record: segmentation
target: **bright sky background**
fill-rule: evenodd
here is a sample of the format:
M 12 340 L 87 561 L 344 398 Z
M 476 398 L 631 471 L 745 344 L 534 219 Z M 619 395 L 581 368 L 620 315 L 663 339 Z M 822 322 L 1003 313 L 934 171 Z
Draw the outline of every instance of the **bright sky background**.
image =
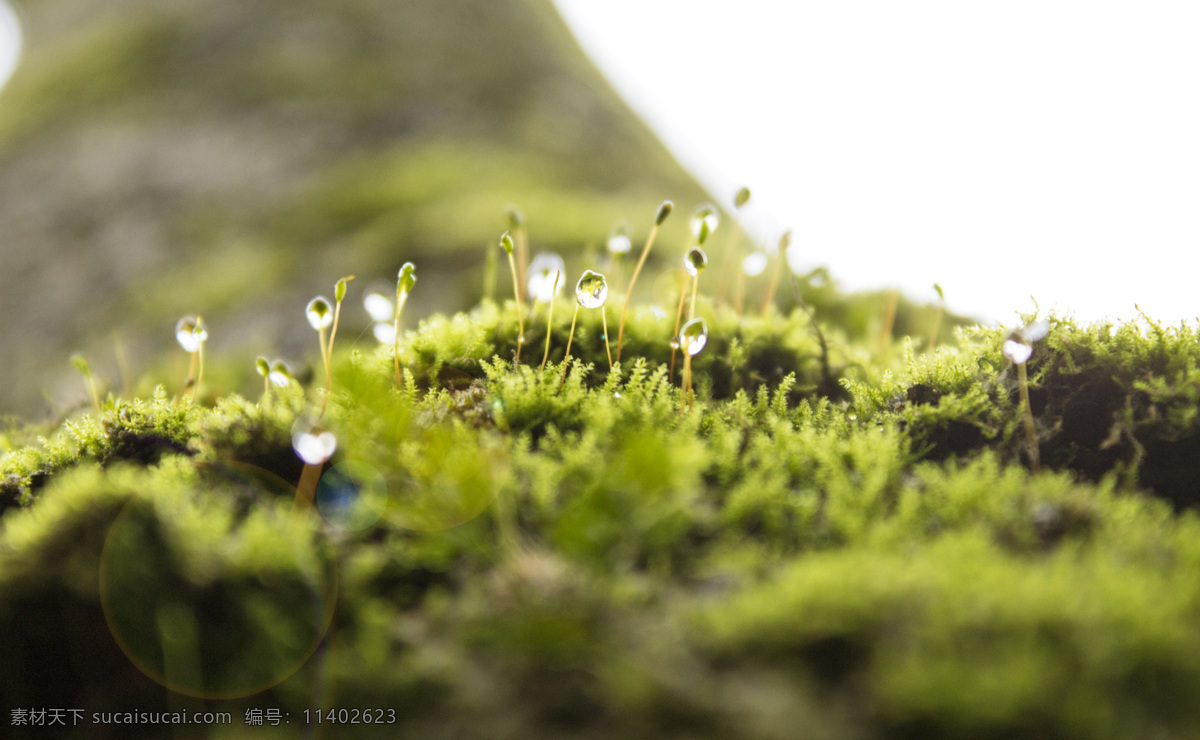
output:
M 19 56 L 20 46 L 20 33 L 17 19 L 10 6 L 0 0 L 0 87 L 7 80 L 16 64 Z
M 845 0 L 822 2 L 679 0 L 555 0 L 582 43 L 633 107 L 713 193 L 728 200 L 743 183 L 755 194 L 746 215 L 761 240 L 773 243 L 783 228 L 793 228 L 799 270 L 826 263 L 845 288 L 900 287 L 915 298 L 933 299 L 932 282 L 942 283 L 951 310 L 1013 324 L 1017 310 L 1031 310 L 1034 295 L 1044 309 L 1068 310 L 1080 319 L 1132 318 L 1136 301 L 1149 315 L 1172 323 L 1200 316 L 1200 85 L 1200 2 L 1020 0 L 989 4 L 956 0 Z M 8 76 L 17 56 L 16 20 L 0 1 L 0 82 Z
M 1032 310 L 1032 300 L 1084 320 L 1135 317 L 1134 302 L 1150 315 L 1173 324 L 1200 314 L 1200 2 L 1022 1 L 989 3 L 943 0 L 796 2 L 680 0 L 555 0 L 581 43 L 628 101 L 710 191 L 728 201 L 741 184 L 752 187 L 753 223 L 773 242 L 783 228 L 793 228 L 799 269 L 825 263 L 845 288 L 899 287 L 915 298 L 933 300 L 932 282 L 943 285 L 950 309 L 989 321 L 1016 323 L 1015 312 Z

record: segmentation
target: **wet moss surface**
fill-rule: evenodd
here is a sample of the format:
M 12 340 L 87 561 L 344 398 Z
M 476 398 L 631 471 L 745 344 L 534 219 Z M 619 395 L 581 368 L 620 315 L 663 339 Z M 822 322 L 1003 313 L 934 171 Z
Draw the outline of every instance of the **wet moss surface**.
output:
M 1196 465 L 1200 351 L 1194 329 L 1153 324 L 1081 326 L 1054 317 L 1027 365 L 1042 469 L 1030 471 L 1013 368 L 1001 353 L 1004 330 L 960 327 L 955 343 L 917 354 L 907 342 L 888 347 L 822 323 L 828 366 L 836 369 L 839 394 L 824 393 L 817 332 L 803 310 L 748 318 L 701 301 L 712 338 L 693 363 L 698 398 L 691 411 L 670 372 L 670 316 L 645 310 L 627 325 L 624 362 L 610 372 L 598 315 L 581 315 L 564 387 L 558 390 L 569 317 L 557 311 L 547 369 L 533 364 L 546 328 L 530 321 L 523 363 L 515 363 L 515 306 L 486 302 L 468 314 L 432 317 L 402 337 L 402 383 L 395 383 L 390 347 L 340 349 L 323 424 L 340 442 L 305 506 L 305 468 L 291 449 L 297 420 L 319 409 L 324 389 L 294 385 L 251 400 L 210 391 L 202 405 L 161 393 L 141 401 L 114 398 L 0 458 L 0 623 L 5 695 L 18 706 L 55 702 L 104 709 L 233 711 L 233 727 L 194 729 L 184 735 L 242 736 L 246 709 L 276 707 L 301 718 L 305 707 L 395 709 L 392 725 L 327 726 L 330 736 L 589 737 L 794 737 L 797 731 L 826 738 L 1194 737 L 1200 726 L 1200 675 L 1191 658 L 1200 647 L 1200 540 Z

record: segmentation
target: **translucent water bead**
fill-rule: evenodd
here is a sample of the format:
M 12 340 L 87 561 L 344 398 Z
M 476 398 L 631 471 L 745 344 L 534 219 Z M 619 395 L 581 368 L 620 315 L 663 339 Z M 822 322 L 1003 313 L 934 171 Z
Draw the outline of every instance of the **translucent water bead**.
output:
M 202 320 L 192 314 L 181 318 L 177 323 L 175 330 L 175 335 L 179 343 L 184 350 L 191 353 L 199 351 L 201 344 L 207 340 L 208 334 Z
M 605 275 L 587 269 L 578 282 L 576 288 L 576 297 L 580 306 L 591 309 L 602 307 L 606 302 L 608 291 Z
M 706 346 L 708 334 L 707 324 L 703 318 L 695 318 L 685 324 L 681 329 L 679 336 L 679 342 L 684 352 L 691 356 L 696 355 Z

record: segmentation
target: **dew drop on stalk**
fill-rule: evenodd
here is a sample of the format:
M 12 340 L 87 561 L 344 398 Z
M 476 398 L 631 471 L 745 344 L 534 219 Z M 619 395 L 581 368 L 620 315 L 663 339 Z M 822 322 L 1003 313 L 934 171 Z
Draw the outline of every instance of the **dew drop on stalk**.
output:
M 702 203 L 693 210 L 689 218 L 689 225 L 693 236 L 699 238 L 701 234 L 702 226 L 706 223 L 708 233 L 715 231 L 719 224 L 720 218 L 719 213 L 715 205 L 711 203 Z
M 750 277 L 754 277 L 760 275 L 765 269 L 767 265 L 768 259 L 766 254 L 760 251 L 756 251 L 744 257 L 742 265 L 743 272 Z
M 316 330 L 321 330 L 329 327 L 333 321 L 333 312 L 332 307 L 328 300 L 322 296 L 318 296 L 310 301 L 306 308 L 306 317 L 311 326 Z
M 537 301 L 547 303 L 562 290 L 564 281 L 559 276 L 557 289 L 555 288 L 556 276 L 565 273 L 565 266 L 562 258 L 554 253 L 539 253 L 532 260 L 526 274 L 527 288 L 528 295 Z
M 303 420 L 298 420 L 294 427 L 292 440 L 294 451 L 307 465 L 320 465 L 332 457 L 338 446 L 337 438 L 332 432 L 321 428 Z
M 178 342 L 185 351 L 192 353 L 199 351 L 201 344 L 207 340 L 208 336 L 206 328 L 201 320 L 192 314 L 181 318 L 177 323 L 175 330 L 175 334 Z
M 608 291 L 606 279 L 604 275 L 591 270 L 586 270 L 576 285 L 576 297 L 580 306 L 591 309 L 602 307 L 606 302 Z
M 706 346 L 708 335 L 707 324 L 703 318 L 695 318 L 688 322 L 681 328 L 678 340 L 681 347 L 689 356 L 695 356 Z
M 1024 364 L 1031 356 L 1033 347 L 1031 345 L 1017 339 L 1010 339 L 1006 340 L 1003 346 L 1003 353 L 1005 357 L 1015 364 Z
M 708 261 L 707 256 L 703 249 L 696 247 L 691 247 L 684 256 L 684 266 L 689 275 L 695 277 L 706 268 Z
M 385 322 L 393 320 L 394 310 L 391 299 L 384 295 L 378 292 L 370 292 L 365 295 L 363 299 L 364 308 L 370 316 L 373 321 L 380 322 Z
M 257 373 L 262 377 L 267 378 L 271 372 L 270 362 L 263 356 L 256 357 L 255 365 Z
M 631 225 L 626 222 L 623 222 L 616 225 L 609 234 L 607 240 L 606 245 L 609 252 L 614 255 L 622 255 L 631 251 L 632 247 L 632 243 L 631 239 L 632 229 Z

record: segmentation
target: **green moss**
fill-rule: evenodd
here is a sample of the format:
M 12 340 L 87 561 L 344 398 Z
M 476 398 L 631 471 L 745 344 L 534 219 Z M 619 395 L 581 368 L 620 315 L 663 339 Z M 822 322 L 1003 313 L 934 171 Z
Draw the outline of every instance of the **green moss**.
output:
M 701 393 L 690 412 L 670 374 L 667 317 L 635 310 L 621 366 L 609 372 L 597 316 L 581 316 L 567 382 L 558 390 L 566 326 L 555 324 L 545 371 L 530 356 L 515 364 L 516 307 L 488 302 L 470 314 L 430 318 L 401 337 L 402 383 L 396 388 L 389 348 L 335 354 L 333 391 L 321 421 L 340 441 L 324 471 L 351 471 L 361 490 L 380 480 L 387 506 L 346 515 L 351 488 L 317 489 L 315 513 L 289 518 L 304 471 L 291 449 L 293 421 L 316 407 L 324 390 L 293 387 L 256 403 L 228 394 L 210 408 L 170 400 L 110 401 L 102 416 L 73 419 L 38 445 L 8 451 L 0 465 L 13 486 L 0 540 L 0 628 L 42 648 L 64 624 L 90 624 L 105 649 L 48 682 L 59 695 L 86 702 L 103 675 L 145 707 L 162 703 L 161 680 L 181 690 L 202 684 L 227 709 L 264 699 L 301 713 L 317 676 L 333 681 L 337 706 L 385 703 L 403 710 L 396 733 L 537 736 L 787 737 L 800 725 L 834 738 L 887 737 L 1191 737 L 1200 725 L 1200 677 L 1189 658 L 1200 646 L 1200 522 L 1182 497 L 1192 467 L 1164 452 L 1196 440 L 1196 341 L 1191 329 L 1084 327 L 1057 318 L 1029 362 L 1044 470 L 1032 475 L 1023 463 L 1013 374 L 1000 353 L 1004 330 L 971 329 L 933 354 L 877 354 L 835 327 L 825 329 L 828 365 L 849 400 L 823 392 L 820 343 L 806 314 L 743 319 L 706 305 L 711 340 L 692 367 Z M 4 658 L 15 676 L 51 676 L 46 656 L 8 644 Z M 306 659 L 325 618 L 331 621 L 323 658 Z M 101 576 L 116 568 L 121 594 L 107 602 Z M 13 678 L 5 693 L 32 699 L 31 684 Z M 48 654 L 62 660 L 83 647 L 69 639 Z

